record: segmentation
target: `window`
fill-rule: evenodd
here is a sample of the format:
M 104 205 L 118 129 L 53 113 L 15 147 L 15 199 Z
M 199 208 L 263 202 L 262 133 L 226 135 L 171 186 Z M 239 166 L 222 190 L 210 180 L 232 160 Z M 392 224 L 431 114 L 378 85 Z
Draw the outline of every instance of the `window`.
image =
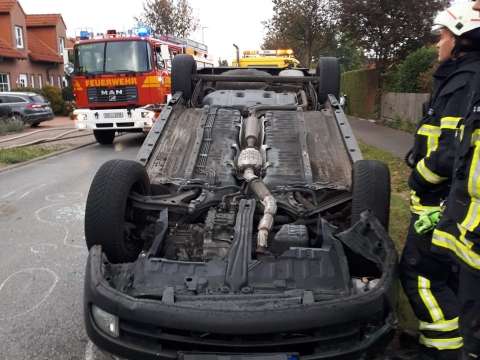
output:
M 108 43 L 102 42 L 87 44 L 77 45 L 75 49 L 75 73 L 94 73 L 109 72 L 114 73 L 137 72 L 143 72 L 150 71 L 151 67 L 150 58 L 151 58 L 150 47 L 146 41 L 113 41 Z M 124 55 L 129 53 L 129 57 Z
M 62 88 L 62 80 L 61 76 L 58 76 L 57 79 L 58 83 L 58 87 L 61 88 Z
M 21 26 L 15 26 L 15 33 L 16 43 L 16 47 L 19 48 L 23 49 L 24 48 L 24 44 L 23 29 Z
M 10 87 L 9 74 L 4 73 L 0 73 L 0 91 L 10 91 Z
M 31 78 L 30 83 L 31 87 L 34 88 L 35 88 L 35 79 L 34 75 L 31 75 L 30 80 Z
M 3 96 L 3 100 L 2 103 L 12 104 L 17 103 L 22 103 L 26 102 L 26 100 L 20 97 L 14 96 Z
M 60 55 L 62 55 L 63 56 L 65 48 L 65 38 L 61 37 L 59 39 L 59 49 Z
M 20 74 L 18 83 L 19 87 L 27 87 L 28 85 L 28 78 L 26 74 Z
M 38 85 L 40 89 L 43 88 L 43 78 L 41 74 L 39 74 L 38 77 Z
M 53 86 L 54 84 L 54 77 L 55 76 L 51 75 L 49 77 L 49 85 Z

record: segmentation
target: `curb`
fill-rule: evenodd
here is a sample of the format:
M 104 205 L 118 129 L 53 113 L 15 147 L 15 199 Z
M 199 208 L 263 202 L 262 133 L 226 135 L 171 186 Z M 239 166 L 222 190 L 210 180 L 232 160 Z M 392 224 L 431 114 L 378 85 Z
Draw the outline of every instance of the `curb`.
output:
M 9 171 L 25 166 L 29 165 L 38 161 L 50 158 L 56 156 L 60 155 L 80 149 L 97 143 L 96 141 L 92 141 L 87 143 L 76 146 L 75 147 L 62 150 L 55 152 L 39 157 L 23 162 L 19 163 L 9 166 L 0 169 L 0 174 Z

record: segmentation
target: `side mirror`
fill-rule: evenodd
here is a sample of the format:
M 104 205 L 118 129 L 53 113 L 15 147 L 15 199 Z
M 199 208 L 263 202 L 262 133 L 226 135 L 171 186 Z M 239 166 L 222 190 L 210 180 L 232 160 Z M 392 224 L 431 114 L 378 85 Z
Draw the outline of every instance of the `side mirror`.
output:
M 74 71 L 74 67 L 72 63 L 67 63 L 66 65 L 65 63 L 64 69 L 65 73 L 69 76 L 71 76 L 72 75 Z

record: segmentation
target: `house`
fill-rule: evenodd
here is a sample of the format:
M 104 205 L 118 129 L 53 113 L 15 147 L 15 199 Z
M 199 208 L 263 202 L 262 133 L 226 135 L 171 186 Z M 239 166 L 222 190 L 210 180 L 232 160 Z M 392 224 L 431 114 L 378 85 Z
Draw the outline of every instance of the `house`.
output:
M 17 0 L 0 0 L 0 91 L 8 91 L 14 88 L 24 87 L 41 88 L 47 84 L 58 87 L 62 87 L 64 75 L 64 61 L 63 56 L 66 39 L 66 26 L 60 14 L 41 14 L 27 15 Z

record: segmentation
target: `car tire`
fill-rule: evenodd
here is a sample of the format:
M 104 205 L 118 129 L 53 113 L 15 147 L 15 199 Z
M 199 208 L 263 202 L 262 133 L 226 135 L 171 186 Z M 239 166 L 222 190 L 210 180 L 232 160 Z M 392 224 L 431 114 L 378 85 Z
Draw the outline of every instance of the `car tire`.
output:
M 183 98 L 187 100 L 191 99 L 193 92 L 193 80 L 192 75 L 196 73 L 196 63 L 193 57 L 189 55 L 184 54 L 180 54 L 175 56 L 172 63 L 172 70 L 171 74 L 172 84 L 172 94 L 179 92 L 183 92 Z
M 340 67 L 338 59 L 334 57 L 320 57 L 319 60 L 316 71 L 316 75 L 320 78 L 318 88 L 318 93 L 319 103 L 324 104 L 328 99 L 328 95 L 334 95 L 338 101 L 340 92 Z
M 354 163 L 353 168 L 352 203 L 351 224 L 353 225 L 359 221 L 362 213 L 367 210 L 371 210 L 383 226 L 388 230 L 390 209 L 390 197 L 391 193 L 390 176 L 389 168 L 383 162 L 372 160 L 361 160 Z
M 115 137 L 115 131 L 113 130 L 94 130 L 93 132 L 96 140 L 99 144 L 104 145 L 108 145 L 112 144 Z
M 141 211 L 134 211 L 130 204 L 129 196 L 133 191 L 143 195 L 150 195 L 150 182 L 145 169 L 139 162 L 123 160 L 110 160 L 101 166 L 95 176 L 91 185 L 87 199 L 85 213 L 85 237 L 88 250 L 95 245 L 101 245 L 103 250 L 110 262 L 117 263 L 132 262 L 137 258 L 143 246 L 143 242 L 140 237 L 139 232 L 141 228 L 142 218 Z

